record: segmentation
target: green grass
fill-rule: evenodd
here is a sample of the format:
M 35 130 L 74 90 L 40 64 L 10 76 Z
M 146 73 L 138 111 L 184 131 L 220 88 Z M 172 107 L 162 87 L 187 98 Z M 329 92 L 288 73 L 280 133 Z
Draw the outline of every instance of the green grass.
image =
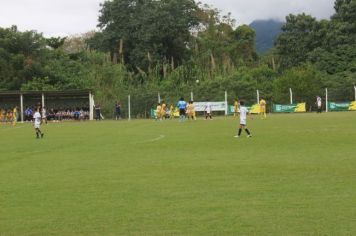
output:
M 67 123 L 44 125 L 45 139 L 36 140 L 31 126 L 27 124 L 15 128 L 0 126 L 1 141 L 0 168 L 0 235 L 226 235 L 356 235 L 356 113 L 348 113 L 273 115 L 266 120 L 255 119 L 248 122 L 254 137 L 234 139 L 237 123 L 233 118 L 181 123 L 174 121 L 157 122 L 151 121 Z

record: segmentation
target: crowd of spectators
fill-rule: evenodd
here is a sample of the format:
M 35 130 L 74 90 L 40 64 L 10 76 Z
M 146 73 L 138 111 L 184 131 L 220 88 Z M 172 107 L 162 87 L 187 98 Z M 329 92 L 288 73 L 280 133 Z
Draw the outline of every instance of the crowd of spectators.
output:
M 74 109 L 50 109 L 47 114 L 47 119 L 50 120 L 56 121 L 71 120 L 89 120 L 89 109 L 83 108 L 78 108 Z
M 6 123 L 9 122 L 17 121 L 18 117 L 17 112 L 17 108 L 9 109 L 0 108 L 0 122 Z
M 52 108 L 48 110 L 44 107 L 40 109 L 42 117 L 43 118 L 49 121 L 57 122 L 61 121 L 72 120 L 89 120 L 89 108 L 82 107 L 82 108 L 76 107 L 78 108 Z M 34 112 L 35 112 L 35 108 L 33 107 L 26 107 L 26 108 L 24 112 L 24 120 L 27 121 L 32 121 Z

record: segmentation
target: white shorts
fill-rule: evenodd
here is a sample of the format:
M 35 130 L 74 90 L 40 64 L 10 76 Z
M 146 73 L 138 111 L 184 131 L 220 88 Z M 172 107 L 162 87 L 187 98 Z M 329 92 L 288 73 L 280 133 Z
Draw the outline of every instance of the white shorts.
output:
M 36 129 L 40 129 L 41 124 L 34 124 L 34 128 Z
M 240 119 L 240 125 L 245 125 L 246 127 L 246 123 L 247 125 L 246 119 Z

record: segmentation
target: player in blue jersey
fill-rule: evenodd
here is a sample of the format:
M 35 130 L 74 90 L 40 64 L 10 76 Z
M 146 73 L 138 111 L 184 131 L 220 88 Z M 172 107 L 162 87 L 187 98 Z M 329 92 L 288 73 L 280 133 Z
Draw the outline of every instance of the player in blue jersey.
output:
M 184 121 L 186 119 L 186 115 L 187 103 L 185 102 L 183 96 L 178 103 L 177 106 L 179 109 L 180 118 L 180 122 Z

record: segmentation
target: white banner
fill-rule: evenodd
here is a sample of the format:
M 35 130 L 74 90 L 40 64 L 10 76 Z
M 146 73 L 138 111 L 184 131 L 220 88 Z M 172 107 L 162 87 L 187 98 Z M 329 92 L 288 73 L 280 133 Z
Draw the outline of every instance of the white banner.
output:
M 194 102 L 195 111 L 199 112 L 203 112 L 206 111 L 206 106 L 207 108 L 208 103 L 210 103 L 212 111 L 226 111 L 227 104 L 224 100 L 223 102 Z

